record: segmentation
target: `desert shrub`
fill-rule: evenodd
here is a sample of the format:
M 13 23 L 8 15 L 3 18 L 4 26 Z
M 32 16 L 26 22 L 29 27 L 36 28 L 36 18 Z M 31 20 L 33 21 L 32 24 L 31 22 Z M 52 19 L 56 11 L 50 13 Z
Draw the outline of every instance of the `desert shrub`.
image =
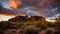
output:
M 60 22 L 46 22 L 46 25 L 49 27 L 60 27 Z
M 54 34 L 60 34 L 60 31 L 55 31 Z
M 11 24 L 10 29 L 17 29 L 19 27 L 15 24 Z
M 57 25 L 51 22 L 47 22 L 46 25 L 49 27 L 55 27 Z
M 34 25 L 34 22 L 30 21 L 26 22 L 25 21 L 25 25 Z
M 28 29 L 26 29 L 24 33 L 25 34 L 38 34 L 38 31 L 34 29 L 30 28 Z
M 57 27 L 60 27 L 60 22 L 56 22 Z
M 11 23 L 10 29 L 15 29 L 20 28 L 23 24 L 24 26 L 23 22 L 12 22 L 12 25 Z
M 5 34 L 3 33 L 4 31 L 4 30 L 0 30 L 0 34 Z
M 51 34 L 52 32 L 52 30 L 48 30 L 47 29 L 46 34 Z
M 3 22 L 3 20 L 0 24 L 0 30 L 9 28 L 11 25 L 11 23 L 6 21 Z
M 41 28 L 42 29 L 46 29 L 47 27 L 48 26 L 44 23 L 36 23 L 35 26 L 39 28 L 40 26 Z

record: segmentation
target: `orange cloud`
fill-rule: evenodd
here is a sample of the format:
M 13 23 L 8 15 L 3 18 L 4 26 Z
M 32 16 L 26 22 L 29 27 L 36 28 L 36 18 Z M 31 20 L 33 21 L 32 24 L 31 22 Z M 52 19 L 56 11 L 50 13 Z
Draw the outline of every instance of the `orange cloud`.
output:
M 12 14 L 0 14 L 0 15 L 9 16 L 16 16 L 18 15 Z
M 24 3 L 22 1 L 18 0 L 9 0 L 10 4 L 11 7 L 15 9 L 17 9 Z

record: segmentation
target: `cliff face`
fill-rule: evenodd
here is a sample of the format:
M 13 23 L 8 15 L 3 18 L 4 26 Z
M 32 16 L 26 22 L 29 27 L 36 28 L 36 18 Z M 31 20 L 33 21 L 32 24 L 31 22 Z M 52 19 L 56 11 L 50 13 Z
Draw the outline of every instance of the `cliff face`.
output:
M 17 16 L 17 17 L 7 20 L 10 21 L 45 21 L 45 18 L 41 16 L 31 16 L 30 18 L 27 16 Z

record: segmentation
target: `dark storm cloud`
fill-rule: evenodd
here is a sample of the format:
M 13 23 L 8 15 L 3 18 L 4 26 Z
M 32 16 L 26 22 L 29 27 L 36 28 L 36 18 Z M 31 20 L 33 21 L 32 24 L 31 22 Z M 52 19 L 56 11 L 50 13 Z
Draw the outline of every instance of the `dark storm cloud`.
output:
M 60 6 L 60 0 L 54 0 L 54 6 Z
M 10 14 L 14 14 L 14 11 L 9 9 L 5 8 L 0 4 L 0 14 L 4 14 L 9 15 Z
M 9 15 L 10 14 L 14 14 L 14 12 L 8 9 L 4 8 L 0 9 L 0 14 L 4 14 Z
M 22 7 L 26 6 L 30 6 L 41 7 L 51 6 L 55 7 L 53 6 L 57 7 L 55 6 L 60 6 L 60 0 L 12 0 L 17 2 L 20 3 L 20 1 L 24 3 L 23 4 Z M 0 0 L 0 1 L 2 4 L 3 5 L 5 3 L 9 3 L 9 0 Z
M 12 14 L 20 15 L 20 14 L 24 14 L 25 15 L 25 14 L 28 14 L 28 15 L 38 15 L 39 16 L 51 17 L 51 16 L 55 16 L 55 15 L 60 13 L 60 0 L 13 0 L 13 2 L 10 3 L 14 6 L 12 6 L 12 10 L 9 9 L 9 10 L 8 9 L 3 9 L 2 11 L 0 11 L 0 14 L 4 13 L 4 14 L 11 14 L 12 13 Z M 9 5 L 9 1 L 8 0 L 0 0 L 2 4 L 4 6 L 3 4 L 4 4 L 4 2 L 8 2 Z M 15 8 L 16 10 L 13 10 Z M 56 10 L 55 8 L 57 8 Z M 13 3 L 13 2 L 15 2 Z M 3 10 L 5 10 L 3 11 Z M 11 1 L 11 0 L 10 0 Z M 6 4 L 6 3 L 5 3 Z M 16 8 L 17 8 L 17 9 Z
M 9 5 L 9 0 L 0 0 L 1 5 L 5 8 L 9 8 L 10 4 Z
M 56 6 L 60 7 L 60 0 L 50 0 L 49 3 L 52 7 L 58 7 Z

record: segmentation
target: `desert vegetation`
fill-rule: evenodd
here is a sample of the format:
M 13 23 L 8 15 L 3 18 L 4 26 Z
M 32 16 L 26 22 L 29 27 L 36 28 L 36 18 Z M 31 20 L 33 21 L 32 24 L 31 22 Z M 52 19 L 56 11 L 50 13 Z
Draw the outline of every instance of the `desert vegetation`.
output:
M 60 21 L 59 20 L 60 18 L 56 19 L 58 21 L 56 22 L 49 22 L 44 20 L 46 19 L 39 21 L 41 20 L 36 21 L 36 20 L 31 21 L 33 20 L 28 21 L 30 20 L 26 21 L 20 21 L 16 20 L 18 21 L 13 21 L 12 19 L 12 22 L 10 18 L 10 21 L 1 21 L 0 24 L 0 34 L 58 34 L 56 33 L 60 34 Z

